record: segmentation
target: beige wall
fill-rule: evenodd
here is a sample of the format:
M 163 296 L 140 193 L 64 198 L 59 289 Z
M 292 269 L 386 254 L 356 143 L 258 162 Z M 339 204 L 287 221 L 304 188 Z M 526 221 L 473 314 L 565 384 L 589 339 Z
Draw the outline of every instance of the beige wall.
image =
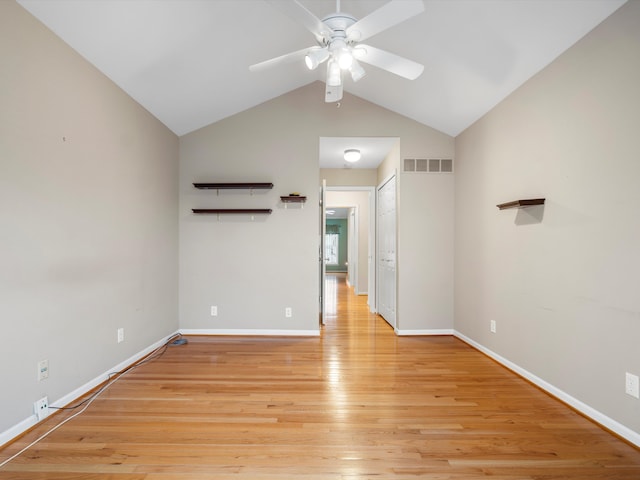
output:
M 219 333 L 227 331 L 294 332 L 318 332 L 318 267 L 319 217 L 318 215 L 319 138 L 335 136 L 389 136 L 401 138 L 400 154 L 421 158 L 435 152 L 453 155 L 453 138 L 356 97 L 346 94 L 340 110 L 322 101 L 324 84 L 316 82 L 181 138 L 180 222 L 181 228 L 180 263 L 180 319 L 182 328 Z M 271 181 L 275 184 L 274 190 L 252 197 L 242 193 L 219 195 L 196 191 L 192 186 L 193 181 L 244 181 L 248 180 Z M 273 214 L 261 220 L 204 218 L 192 215 L 189 209 L 208 205 L 254 205 L 274 209 Z M 278 197 L 292 191 L 298 191 L 308 196 L 305 208 L 284 210 Z M 423 282 L 423 275 L 439 276 L 441 271 L 417 272 L 414 281 Z M 406 322 L 422 327 L 426 316 L 417 315 Z M 422 209 L 408 213 L 409 221 L 422 219 Z M 210 305 L 217 305 L 220 313 L 218 317 L 210 317 Z M 284 308 L 293 307 L 293 318 L 284 318 Z M 408 298 L 408 303 L 422 304 L 423 297 Z M 453 219 L 447 217 L 444 230 L 452 229 Z M 406 253 L 407 261 L 422 253 L 418 251 Z M 437 236 L 441 226 L 432 225 L 431 232 Z M 451 251 L 449 270 L 453 268 L 453 255 Z
M 177 329 L 177 204 L 178 138 L 13 1 L 1 1 L 0 6 L 0 234 L 0 320 L 5 338 L 0 352 L 1 385 L 0 444 L 18 424 L 26 428 L 34 422 L 33 402 L 45 394 L 54 403 Z M 37 382 L 37 361 L 49 359 L 50 378 Z M 125 341 L 117 345 L 117 328 L 125 328 Z
M 422 146 L 411 143 L 409 137 L 401 138 L 378 168 L 378 184 L 382 183 L 392 175 L 396 174 L 397 202 L 397 277 L 396 330 L 399 335 L 424 334 L 441 334 L 453 332 L 454 312 L 453 290 L 454 286 L 453 270 L 454 246 L 454 177 L 450 174 L 430 174 L 402 173 L 401 168 L 404 158 L 454 158 L 454 145 L 447 136 L 431 136 Z
M 375 186 L 377 183 L 377 169 L 365 169 L 353 168 L 351 169 L 343 168 L 341 169 L 320 169 L 320 183 L 324 179 L 328 186 Z
M 455 326 L 458 331 L 582 403 L 635 432 L 635 442 L 640 442 L 640 401 L 624 394 L 625 371 L 640 375 L 640 297 L 638 293 L 640 265 L 640 216 L 636 207 L 640 204 L 640 145 L 638 141 L 640 121 L 640 1 L 631 1 L 456 139 L 456 207 Z M 495 204 L 530 197 L 547 197 L 544 208 L 498 211 Z M 489 321 L 497 321 L 497 334 L 489 333 Z

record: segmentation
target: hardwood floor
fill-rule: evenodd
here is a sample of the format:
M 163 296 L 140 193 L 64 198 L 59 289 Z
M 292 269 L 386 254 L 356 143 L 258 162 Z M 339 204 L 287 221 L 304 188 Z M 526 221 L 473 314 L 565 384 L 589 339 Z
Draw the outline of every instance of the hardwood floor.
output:
M 332 276 L 326 291 L 334 292 L 321 338 L 189 337 L 187 346 L 170 346 L 161 358 L 137 368 L 110 387 L 82 414 L 0 469 L 0 479 L 111 479 L 126 480 L 245 479 L 268 480 L 295 478 L 308 480 L 357 479 L 524 479 L 640 480 L 640 451 L 626 444 L 454 337 L 396 337 L 385 321 L 367 312 L 366 299 L 349 293 L 342 277 Z M 0 452 L 0 462 L 20 449 L 69 413 L 52 416 L 44 424 Z

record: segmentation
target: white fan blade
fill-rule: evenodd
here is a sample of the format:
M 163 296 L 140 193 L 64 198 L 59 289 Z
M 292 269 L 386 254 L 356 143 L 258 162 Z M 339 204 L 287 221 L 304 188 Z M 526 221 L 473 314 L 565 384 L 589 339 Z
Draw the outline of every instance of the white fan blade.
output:
M 341 100 L 343 96 L 343 87 L 341 83 L 339 86 L 329 86 L 327 83 L 325 93 L 325 103 L 333 103 L 337 102 Z
M 358 21 L 346 29 L 348 40 L 359 42 L 398 24 L 424 11 L 424 5 L 423 0 L 393 0 Z
M 281 64 L 290 63 L 296 61 L 301 61 L 302 59 L 313 47 L 308 47 L 303 49 L 270 59 L 250 66 L 249 69 L 252 72 L 258 72 Z
M 269 3 L 294 20 L 305 26 L 310 32 L 314 34 L 318 42 L 322 43 L 322 39 L 329 39 L 332 33 L 331 29 L 320 20 L 297 0 L 265 0 Z
M 353 49 L 353 53 L 356 58 L 363 62 L 385 70 L 410 80 L 414 80 L 420 76 L 424 69 L 424 66 L 416 62 L 383 50 L 367 45 L 360 44 Z

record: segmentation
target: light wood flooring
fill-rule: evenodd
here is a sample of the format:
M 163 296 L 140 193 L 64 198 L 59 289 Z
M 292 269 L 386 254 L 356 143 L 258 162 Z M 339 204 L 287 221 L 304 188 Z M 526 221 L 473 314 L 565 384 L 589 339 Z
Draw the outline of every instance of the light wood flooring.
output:
M 304 480 L 391 479 L 473 480 L 478 479 L 522 480 L 579 479 L 640 480 L 640 451 L 625 443 L 454 337 L 396 337 L 384 320 L 368 313 L 366 298 L 350 294 L 341 275 L 333 275 L 327 280 L 331 303 L 321 338 L 189 337 L 187 346 L 170 346 L 163 356 L 129 373 L 103 393 L 82 415 L 76 417 L 0 470 L 0 479 L 224 480 L 229 479 L 270 480 L 296 478 Z M 33 431 L 0 452 L 0 462 L 67 415 L 62 413 L 50 418 Z

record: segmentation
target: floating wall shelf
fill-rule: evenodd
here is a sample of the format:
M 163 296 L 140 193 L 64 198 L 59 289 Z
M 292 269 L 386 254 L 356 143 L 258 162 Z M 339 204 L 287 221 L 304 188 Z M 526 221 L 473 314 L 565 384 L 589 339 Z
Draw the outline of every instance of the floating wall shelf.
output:
M 302 203 L 306 202 L 307 198 L 306 196 L 299 196 L 296 195 L 292 196 L 282 196 L 280 197 L 282 202 L 285 203 Z
M 259 182 L 246 182 L 240 183 L 236 182 L 226 183 L 219 183 L 193 183 L 194 187 L 198 189 L 216 190 L 219 194 L 219 190 L 240 189 L 244 189 L 251 190 L 252 195 L 254 189 L 273 189 L 273 183 Z M 271 214 L 273 209 L 247 209 L 195 208 L 191 210 L 195 214 L 217 214 L 219 219 L 219 214 L 250 214 L 253 220 L 253 215 L 258 214 Z
M 524 199 L 518 200 L 496 205 L 501 210 L 513 208 L 522 208 L 539 205 L 544 205 L 546 199 L 542 198 L 536 199 Z
M 304 208 L 304 203 L 306 202 L 307 198 L 306 196 L 292 195 L 287 195 L 289 196 L 282 196 L 280 197 L 281 201 L 285 204 L 285 208 L 286 210 L 288 204 L 291 203 L 299 203 L 301 204 L 301 208 Z
M 198 214 L 271 214 L 273 209 L 192 209 L 193 213 Z
M 256 189 L 272 189 L 274 185 L 273 183 L 260 183 L 251 182 L 247 183 L 193 183 L 194 187 L 200 189 L 211 189 L 215 190 L 232 189 L 247 189 L 251 190 Z

